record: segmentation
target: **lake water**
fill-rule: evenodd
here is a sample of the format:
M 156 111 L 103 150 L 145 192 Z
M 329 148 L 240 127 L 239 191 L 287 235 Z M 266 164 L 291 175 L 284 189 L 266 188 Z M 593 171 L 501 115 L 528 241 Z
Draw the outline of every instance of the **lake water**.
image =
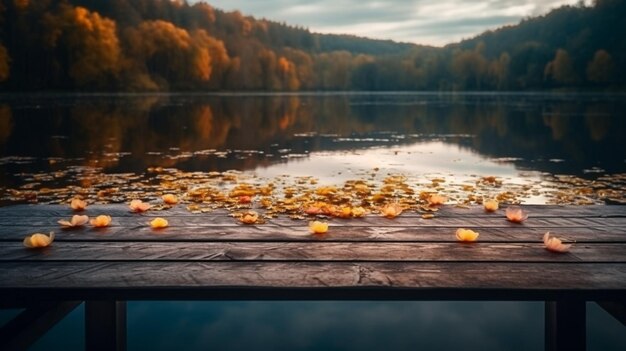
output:
M 528 203 L 610 204 L 626 202 L 626 95 L 584 94 L 358 94 L 264 94 L 60 95 L 0 95 L 0 205 L 28 202 L 63 203 L 77 192 L 96 202 L 123 202 L 130 197 L 155 198 L 164 180 L 210 178 L 209 172 L 231 172 L 254 183 L 308 184 L 341 186 L 348 179 L 364 179 L 376 185 L 389 176 L 403 176 L 416 190 L 431 189 L 435 178 L 439 190 L 459 204 L 510 192 L 509 201 Z M 129 350 L 179 348 L 180 340 L 188 342 L 187 350 L 224 349 L 331 350 L 450 348 L 469 350 L 543 350 L 543 303 L 531 302 L 129 302 L 128 322 Z M 626 350 L 623 326 L 591 303 L 587 319 L 589 350 Z M 33 350 L 82 349 L 82 308 L 74 312 L 37 343 Z M 478 186 L 484 177 L 496 177 L 502 184 L 496 188 Z M 1 316 L 6 320 L 11 312 L 3 311 Z

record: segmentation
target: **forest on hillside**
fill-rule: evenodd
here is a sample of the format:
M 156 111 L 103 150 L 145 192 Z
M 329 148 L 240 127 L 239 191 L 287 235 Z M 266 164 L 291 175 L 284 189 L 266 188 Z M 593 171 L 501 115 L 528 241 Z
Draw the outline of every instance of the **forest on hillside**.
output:
M 329 35 L 313 33 L 304 28 L 219 10 L 204 2 L 191 4 L 181 0 L 2 0 L 0 4 L 0 91 L 178 91 L 182 90 L 215 91 L 402 90 L 451 90 L 623 89 L 626 85 L 626 37 L 626 23 L 620 16 L 626 12 L 626 0 L 596 0 L 593 6 L 565 6 L 539 17 L 526 19 L 517 25 L 486 32 L 480 36 L 441 48 L 369 39 L 346 35 Z

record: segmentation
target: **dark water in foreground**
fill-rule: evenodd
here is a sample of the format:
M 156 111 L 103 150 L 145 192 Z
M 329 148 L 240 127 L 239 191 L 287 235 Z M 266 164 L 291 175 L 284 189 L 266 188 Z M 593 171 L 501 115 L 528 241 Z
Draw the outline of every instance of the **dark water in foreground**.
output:
M 128 306 L 128 350 L 286 350 L 500 350 L 543 350 L 543 303 L 539 302 L 130 302 Z M 592 302 L 587 305 L 587 349 L 601 351 L 623 350 L 626 343 L 623 326 Z M 34 345 L 31 350 L 82 350 L 84 345 L 83 308 L 79 307 Z M 0 316 L 9 317 L 5 310 Z
M 430 177 L 441 177 L 460 184 L 479 176 L 496 176 L 508 183 L 528 186 L 530 190 L 520 198 L 527 203 L 553 203 L 555 190 L 565 191 L 576 183 L 585 188 L 602 183 L 602 187 L 570 199 L 598 204 L 624 202 L 624 174 L 626 170 L 626 95 L 522 94 L 442 94 L 316 94 L 310 95 L 238 95 L 6 96 L 0 97 L 0 203 L 25 202 L 11 193 L 29 191 L 50 194 L 69 185 L 97 190 L 97 177 L 139 177 L 150 182 L 148 167 L 176 168 L 186 172 L 240 170 L 268 180 L 286 174 L 294 177 L 306 175 L 319 179 L 320 184 L 337 184 L 349 179 L 368 176 L 376 168 L 387 174 L 405 174 L 416 184 Z M 128 350 L 214 349 L 329 350 L 384 349 L 388 350 L 443 349 L 476 350 L 543 350 L 543 303 L 531 302 L 130 302 L 128 310 Z M 591 302 L 587 318 L 589 350 L 626 350 L 624 327 Z M 32 350 L 77 350 L 83 348 L 82 306 L 46 335 Z M 38 196 L 39 201 L 64 201 L 63 196 Z M 12 312 L 0 311 L 3 322 Z

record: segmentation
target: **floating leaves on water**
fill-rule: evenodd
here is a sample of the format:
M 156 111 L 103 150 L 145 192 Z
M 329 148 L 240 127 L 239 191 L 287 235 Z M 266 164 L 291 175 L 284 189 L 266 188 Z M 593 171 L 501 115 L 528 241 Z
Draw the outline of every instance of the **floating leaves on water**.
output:
M 75 211 L 82 211 L 86 209 L 87 205 L 86 201 L 83 200 L 78 198 L 73 198 L 70 203 L 70 207 Z
M 489 212 L 493 212 L 497 211 L 499 207 L 499 203 L 498 201 L 493 199 L 488 199 L 490 200 L 485 200 L 484 199 L 483 204 L 485 211 Z
M 166 219 L 159 217 L 155 218 L 149 222 L 150 226 L 154 229 L 161 229 L 167 227 L 169 223 L 168 222 Z
M 521 208 L 517 206 L 510 206 L 505 210 L 506 217 L 508 221 L 516 223 L 520 223 L 524 221 L 528 218 L 528 213 Z
M 165 194 L 161 196 L 164 203 L 169 205 L 173 205 L 178 203 L 178 197 L 172 194 Z
M 148 210 L 151 206 L 149 203 L 146 203 L 141 200 L 137 199 L 130 201 L 129 207 L 132 212 L 144 212 Z
M 381 215 L 384 217 L 389 218 L 394 218 L 401 214 L 403 210 L 402 206 L 397 203 L 390 203 L 380 208 Z
M 110 225 L 112 219 L 110 216 L 106 215 L 100 215 L 90 220 L 90 224 L 94 227 L 99 228 L 106 227 Z
M 50 232 L 49 235 L 38 233 L 33 234 L 28 236 L 24 239 L 23 243 L 26 248 L 41 248 L 49 246 L 53 242 L 55 237 L 54 232 Z
M 309 223 L 309 231 L 314 234 L 322 234 L 327 232 L 329 226 L 327 222 L 317 221 L 312 221 L 310 222 Z
M 248 204 L 252 202 L 252 197 L 248 195 L 241 195 L 243 196 L 239 196 L 238 202 L 241 204 Z
M 70 220 L 71 221 L 63 220 L 59 220 L 58 223 L 63 226 L 66 227 L 76 227 L 81 226 L 89 222 L 89 217 L 86 215 L 73 215 Z
M 367 212 L 363 207 L 357 206 L 359 207 L 354 207 L 351 209 L 351 213 L 353 217 L 357 218 L 359 217 L 363 217 Z
M 572 245 L 573 244 L 563 244 L 561 239 L 554 237 L 550 237 L 550 232 L 546 232 L 543 237 L 543 241 L 546 249 L 550 251 L 561 253 L 563 253 L 568 252 Z
M 467 242 L 472 242 L 476 241 L 479 236 L 479 233 L 469 229 L 468 229 L 461 228 L 457 229 L 455 234 L 458 241 Z
M 431 206 L 435 206 L 442 205 L 447 201 L 447 197 L 439 195 L 440 194 L 432 194 L 432 195 L 428 197 L 428 202 Z
M 156 203 L 149 210 L 170 209 L 169 205 L 161 201 L 161 196 L 168 193 L 175 194 L 180 202 L 184 202 L 191 213 L 202 213 L 223 209 L 235 214 L 245 209 L 264 208 L 264 216 L 298 218 L 308 215 L 350 218 L 359 217 L 359 206 L 367 213 L 371 212 L 378 213 L 383 205 L 396 202 L 404 210 L 413 210 L 421 212 L 434 212 L 439 208 L 428 201 L 432 195 L 444 196 L 452 206 L 465 208 L 478 204 L 485 207 L 484 199 L 492 199 L 502 204 L 513 205 L 527 201 L 575 205 L 626 202 L 626 174 L 599 175 L 594 179 L 585 179 L 574 176 L 541 174 L 538 180 L 536 172 L 514 178 L 498 178 L 491 176 L 470 175 L 460 178 L 439 174 L 387 174 L 366 170 L 357 175 L 363 178 L 347 180 L 341 184 L 329 182 L 319 185 L 310 177 L 300 177 L 281 175 L 270 178 L 262 178 L 251 173 L 230 171 L 220 172 L 186 172 L 174 168 L 152 167 L 145 173 L 105 173 L 100 167 L 71 166 L 61 172 L 43 173 L 22 173 L 16 176 L 21 177 L 24 185 L 18 189 L 0 188 L 0 201 L 11 202 L 34 202 L 54 204 L 65 203 L 68 199 L 77 198 L 100 204 L 129 202 L 134 198 Z M 352 208 L 351 215 L 347 214 L 348 208 Z

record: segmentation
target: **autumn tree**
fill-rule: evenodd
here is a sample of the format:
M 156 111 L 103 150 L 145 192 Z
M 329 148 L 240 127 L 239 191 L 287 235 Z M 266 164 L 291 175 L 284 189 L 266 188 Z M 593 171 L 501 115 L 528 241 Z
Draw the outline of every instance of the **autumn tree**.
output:
M 314 87 L 314 83 L 313 58 L 309 54 L 304 51 L 290 48 L 288 48 L 283 51 L 284 56 L 288 59 L 295 65 L 295 69 L 300 89 L 311 89 Z
M 47 30 L 44 45 L 53 48 L 57 48 L 66 55 L 69 76 L 78 86 L 95 85 L 106 86 L 114 79 L 119 71 L 121 51 L 115 22 L 83 7 L 74 7 L 67 5 L 61 5 L 57 13 L 49 13 L 44 15 L 43 20 L 44 26 Z
M 567 51 L 562 49 L 558 49 L 556 53 L 555 58 L 546 65 L 544 73 L 546 79 L 552 79 L 556 82 L 562 84 L 572 84 L 577 82 L 578 78 L 576 73 L 574 69 L 573 63 Z
M 614 64 L 613 60 L 611 56 L 607 51 L 603 50 L 599 50 L 595 52 L 593 59 L 589 62 L 587 66 L 586 73 L 588 80 L 595 83 L 608 83 L 612 80 L 614 72 Z
M 463 50 L 456 52 L 453 56 L 451 66 L 451 70 L 455 77 L 458 83 L 458 87 L 461 89 L 482 89 L 482 80 L 484 79 L 487 68 L 487 62 L 479 50 Z
M 298 79 L 295 64 L 286 58 L 281 56 L 278 60 L 278 72 L 281 82 L 282 89 L 292 91 L 298 90 L 300 86 L 300 82 Z
M 488 72 L 493 81 L 493 86 L 498 90 L 504 90 L 509 88 L 509 82 L 511 56 L 507 52 L 503 52 L 497 60 L 493 60 L 489 65 Z

